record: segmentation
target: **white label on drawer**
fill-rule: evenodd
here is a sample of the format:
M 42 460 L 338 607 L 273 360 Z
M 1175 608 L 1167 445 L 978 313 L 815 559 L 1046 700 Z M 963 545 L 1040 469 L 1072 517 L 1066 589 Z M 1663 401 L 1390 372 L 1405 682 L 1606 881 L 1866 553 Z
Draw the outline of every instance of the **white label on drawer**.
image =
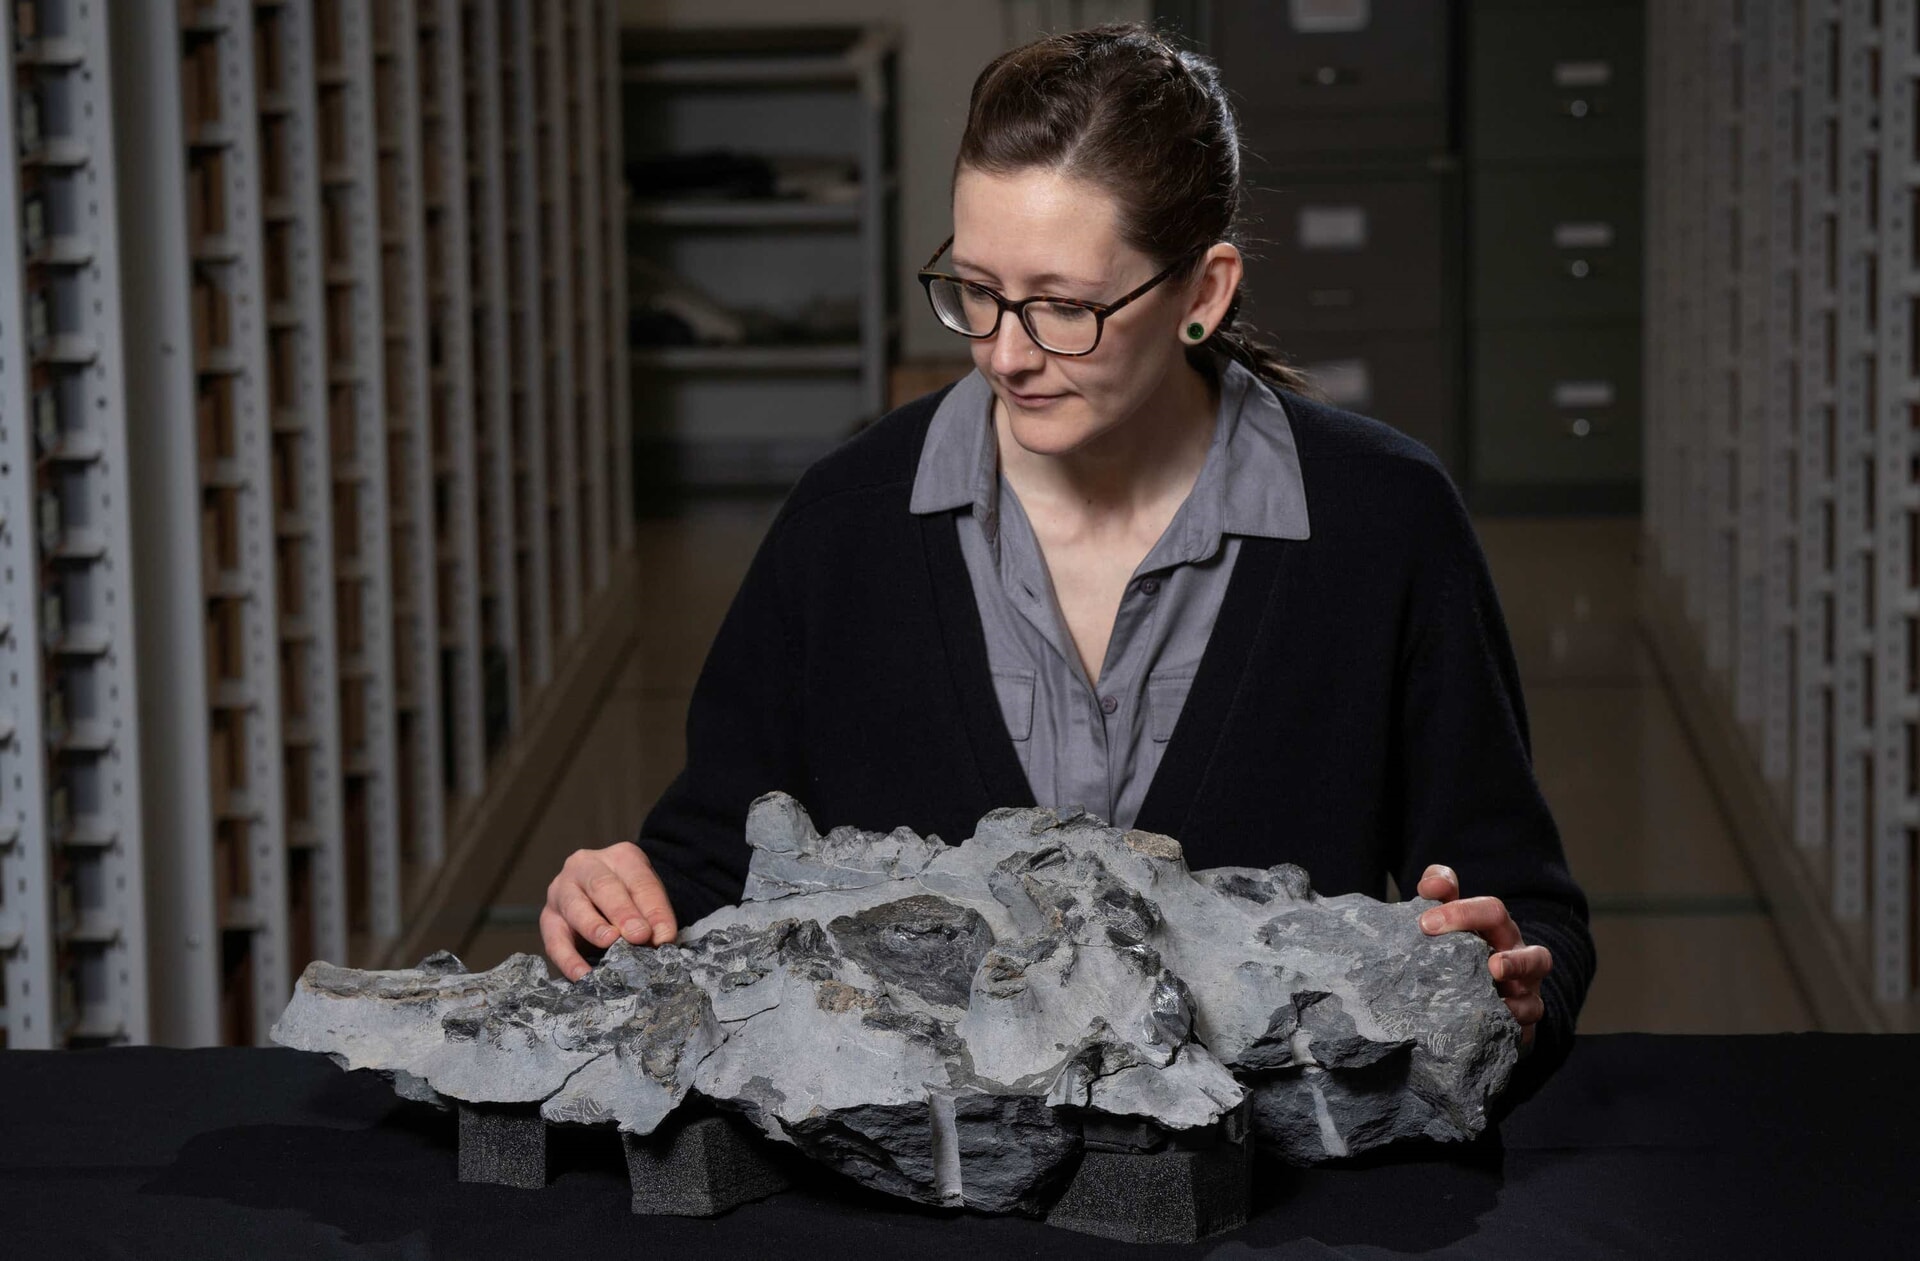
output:
M 1299 210 L 1297 222 L 1298 242 L 1302 250 L 1347 250 L 1364 248 L 1368 238 L 1368 221 L 1366 209 L 1358 206 L 1307 206 Z
M 1552 391 L 1553 404 L 1556 408 L 1567 409 L 1609 407 L 1615 401 L 1614 388 L 1610 381 L 1563 381 L 1555 384 Z
M 1553 240 L 1556 247 L 1562 249 L 1590 249 L 1611 247 L 1614 237 L 1612 224 L 1604 222 L 1568 222 L 1556 224 L 1553 229 Z
M 1604 61 L 1558 61 L 1553 68 L 1554 84 L 1559 87 L 1576 88 L 1594 87 L 1606 85 L 1611 79 L 1611 63 Z
M 1303 366 L 1302 370 L 1334 405 L 1345 408 L 1364 408 L 1371 403 L 1371 387 L 1369 367 L 1364 359 L 1348 359 Z
M 1290 0 L 1289 6 L 1291 25 L 1297 32 L 1313 34 L 1353 32 L 1366 28 L 1370 21 L 1370 0 Z

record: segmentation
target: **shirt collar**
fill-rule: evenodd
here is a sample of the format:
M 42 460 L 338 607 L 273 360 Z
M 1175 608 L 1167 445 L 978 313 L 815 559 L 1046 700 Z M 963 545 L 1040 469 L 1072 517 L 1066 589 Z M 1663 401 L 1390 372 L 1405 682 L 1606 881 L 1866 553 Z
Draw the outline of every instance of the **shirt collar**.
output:
M 1179 555 L 1169 561 L 1197 560 L 1213 554 L 1224 534 L 1292 539 L 1310 538 L 1308 512 L 1298 452 L 1284 404 L 1268 386 L 1237 361 L 1223 359 L 1216 430 L 1200 474 L 1169 535 Z M 972 506 L 978 516 L 998 512 L 998 462 L 991 417 L 992 389 L 977 369 L 954 385 L 931 418 L 910 495 L 910 512 L 922 515 Z

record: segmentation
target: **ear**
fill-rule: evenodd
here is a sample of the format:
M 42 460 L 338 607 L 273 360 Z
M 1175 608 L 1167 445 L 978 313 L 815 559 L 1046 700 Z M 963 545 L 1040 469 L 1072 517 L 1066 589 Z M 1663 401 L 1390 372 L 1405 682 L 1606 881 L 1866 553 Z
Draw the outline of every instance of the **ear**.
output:
M 1244 275 L 1244 265 L 1240 251 L 1231 243 L 1219 242 L 1209 248 L 1191 285 L 1188 305 L 1179 325 L 1182 335 L 1191 323 L 1200 323 L 1210 336 L 1221 324 Z

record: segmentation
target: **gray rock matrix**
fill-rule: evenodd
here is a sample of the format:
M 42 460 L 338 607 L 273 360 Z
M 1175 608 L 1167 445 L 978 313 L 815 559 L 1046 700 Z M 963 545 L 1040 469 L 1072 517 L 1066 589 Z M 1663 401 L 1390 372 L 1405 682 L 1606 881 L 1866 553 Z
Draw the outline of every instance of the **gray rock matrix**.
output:
M 1318 898 L 1299 867 L 1188 869 L 1179 844 L 1167 836 L 1113 828 L 1082 812 L 997 809 L 959 846 L 899 828 L 889 835 L 840 827 L 821 837 L 797 801 L 775 792 L 753 804 L 746 829 L 752 855 L 744 901 L 685 928 L 674 945 L 635 949 L 618 942 L 581 982 L 550 979 L 544 959 L 523 954 L 476 975 L 443 951 L 408 971 L 371 972 L 311 963 L 271 1036 L 285 1046 L 328 1053 L 345 1068 L 382 1070 L 408 1099 L 535 1105 L 549 1123 L 611 1124 L 645 1137 L 694 1095 L 869 1186 L 922 1202 L 992 1211 L 1037 1211 L 1084 1145 L 1116 1151 L 1214 1127 L 1248 1099 L 1256 1138 L 1298 1163 L 1349 1155 L 1405 1138 L 1459 1140 L 1478 1135 L 1518 1056 L 1519 1030 L 1489 978 L 1487 944 L 1465 932 L 1428 937 L 1416 922 L 1430 900 L 1388 904 L 1357 894 Z

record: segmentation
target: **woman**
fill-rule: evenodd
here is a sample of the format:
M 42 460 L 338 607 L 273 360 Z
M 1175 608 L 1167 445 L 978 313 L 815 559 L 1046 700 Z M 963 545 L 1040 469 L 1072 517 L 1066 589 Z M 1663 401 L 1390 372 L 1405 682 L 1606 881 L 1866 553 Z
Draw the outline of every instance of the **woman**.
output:
M 687 764 L 632 842 L 572 855 L 551 885 L 540 923 L 549 957 L 570 977 L 587 971 L 580 947 L 671 941 L 680 925 L 739 898 L 749 853 L 741 837 L 748 803 L 773 788 L 794 794 L 824 826 L 907 827 L 959 840 L 993 807 L 1045 803 L 1179 838 L 1191 866 L 1300 864 L 1321 893 L 1385 894 L 1386 878 L 1444 904 L 1421 919 L 1428 932 L 1473 931 L 1491 943 L 1490 975 L 1523 1030 L 1523 1076 L 1538 1081 L 1564 1056 L 1595 963 L 1586 910 L 1533 775 L 1514 659 L 1483 558 L 1454 487 L 1429 451 L 1385 425 L 1313 402 L 1298 375 L 1253 342 L 1236 318 L 1244 265 L 1233 241 L 1241 192 L 1235 122 L 1212 64 L 1132 25 L 1048 37 L 998 57 L 976 80 L 953 179 L 951 264 L 921 272 L 936 314 L 970 341 L 976 371 L 950 387 L 897 409 L 809 470 L 777 516 L 714 643 L 689 707 Z

